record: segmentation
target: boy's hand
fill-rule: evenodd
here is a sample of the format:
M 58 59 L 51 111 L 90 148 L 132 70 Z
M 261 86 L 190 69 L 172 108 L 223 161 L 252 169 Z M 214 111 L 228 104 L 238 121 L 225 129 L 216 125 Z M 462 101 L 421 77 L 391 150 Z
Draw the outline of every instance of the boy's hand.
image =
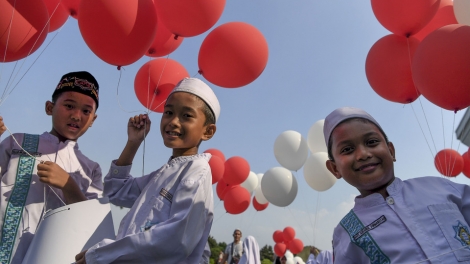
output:
M 37 165 L 37 175 L 39 176 L 39 180 L 42 182 L 54 187 L 61 189 L 63 189 L 65 186 L 70 177 L 68 173 L 61 168 L 60 166 L 53 162 L 49 161 L 45 161 L 44 163 L 41 163 Z
M 4 124 L 3 119 L 0 115 L 0 137 L 6 130 L 6 126 Z
M 75 256 L 76 264 L 86 264 L 85 253 L 86 255 L 87 250 L 83 251 Z
M 151 122 L 147 114 L 141 114 L 130 118 L 128 124 L 128 140 L 132 142 L 142 142 L 145 136 L 149 133 L 151 124 Z

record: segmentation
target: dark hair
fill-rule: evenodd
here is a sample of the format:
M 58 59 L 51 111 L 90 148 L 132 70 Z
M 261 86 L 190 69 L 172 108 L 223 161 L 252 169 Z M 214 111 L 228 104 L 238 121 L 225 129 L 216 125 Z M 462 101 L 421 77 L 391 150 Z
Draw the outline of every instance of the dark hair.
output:
M 355 118 L 351 118 L 344 120 L 338 124 L 335 128 L 341 124 L 343 124 L 343 123 L 355 120 L 363 122 L 372 124 L 379 129 L 379 130 L 384 137 L 387 144 L 389 142 L 388 138 L 384 131 L 383 131 L 381 127 L 377 126 L 376 124 L 369 120 L 364 118 L 358 117 L 353 117 Z M 332 153 L 332 144 L 331 135 L 333 134 L 334 128 L 328 140 L 327 152 L 328 150 L 328 156 L 330 160 L 334 161 L 334 159 Z
M 200 98 L 199 96 L 195 95 L 197 99 L 203 102 L 203 108 L 202 110 L 206 118 L 205 123 L 204 121 L 204 126 L 211 124 L 215 124 L 215 116 L 212 110 L 205 101 Z

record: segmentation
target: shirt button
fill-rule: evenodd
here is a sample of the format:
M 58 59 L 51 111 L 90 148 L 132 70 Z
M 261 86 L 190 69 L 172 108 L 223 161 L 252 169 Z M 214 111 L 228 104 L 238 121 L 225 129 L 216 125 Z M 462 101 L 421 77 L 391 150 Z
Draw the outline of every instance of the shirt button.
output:
M 114 169 L 113 172 L 114 174 L 118 174 L 119 172 L 119 170 L 118 169 Z
M 394 199 L 391 197 L 387 197 L 386 200 L 389 205 L 393 205 L 394 203 Z

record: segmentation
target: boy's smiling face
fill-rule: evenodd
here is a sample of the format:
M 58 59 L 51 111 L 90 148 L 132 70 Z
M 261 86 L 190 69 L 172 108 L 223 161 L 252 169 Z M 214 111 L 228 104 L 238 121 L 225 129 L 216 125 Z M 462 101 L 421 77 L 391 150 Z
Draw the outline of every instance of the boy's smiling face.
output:
M 210 139 L 214 134 L 216 129 L 215 124 L 204 125 L 206 117 L 203 111 L 204 101 L 192 94 L 184 92 L 175 92 L 168 97 L 161 119 L 160 128 L 165 146 L 173 149 L 173 157 L 193 155 L 198 153 L 198 147 L 201 141 Z
M 53 127 L 50 133 L 58 137 L 60 141 L 70 140 L 75 141 L 86 132 L 93 123 L 97 116 L 95 113 L 96 107 L 95 101 L 89 96 L 76 92 L 68 91 L 60 94 L 55 103 L 48 101 L 47 100 L 45 109 L 47 114 L 52 116 Z
M 386 196 L 386 187 L 395 179 L 393 164 L 395 160 L 395 151 L 392 142 L 387 143 L 385 137 L 378 128 L 372 123 L 365 120 L 351 119 L 340 124 L 334 129 L 330 139 L 332 155 L 334 160 L 327 160 L 327 167 L 338 179 L 343 178 L 351 185 L 357 188 L 363 197 L 376 192 Z

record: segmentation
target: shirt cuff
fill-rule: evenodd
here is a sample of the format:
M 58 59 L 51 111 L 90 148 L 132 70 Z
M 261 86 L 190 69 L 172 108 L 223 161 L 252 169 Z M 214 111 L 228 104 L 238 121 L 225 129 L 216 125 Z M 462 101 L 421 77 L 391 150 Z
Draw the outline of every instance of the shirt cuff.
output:
M 111 163 L 109 174 L 112 178 L 126 178 L 130 173 L 132 166 L 133 165 L 120 166 L 116 165 L 116 161 L 118 160 L 113 160 Z

